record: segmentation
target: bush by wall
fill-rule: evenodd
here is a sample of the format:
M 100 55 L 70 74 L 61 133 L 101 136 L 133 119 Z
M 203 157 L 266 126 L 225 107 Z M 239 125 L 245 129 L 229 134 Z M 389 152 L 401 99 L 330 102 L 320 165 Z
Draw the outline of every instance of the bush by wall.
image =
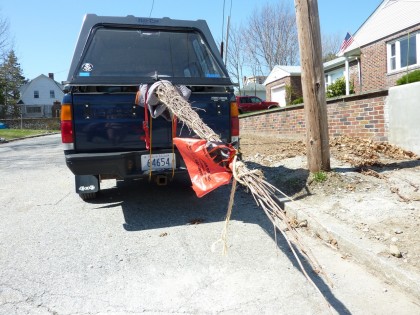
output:
M 344 77 L 342 77 L 338 79 L 333 83 L 329 84 L 327 88 L 326 95 L 327 98 L 331 98 L 341 96 L 346 94 L 346 82 Z M 350 94 L 354 94 L 354 90 L 353 83 L 350 83 Z
M 304 103 L 303 98 L 304 97 L 300 97 L 291 102 L 291 105 L 296 105 Z
M 403 76 L 399 79 L 396 82 L 397 85 L 400 85 L 407 84 L 420 81 L 420 70 L 415 70 Z

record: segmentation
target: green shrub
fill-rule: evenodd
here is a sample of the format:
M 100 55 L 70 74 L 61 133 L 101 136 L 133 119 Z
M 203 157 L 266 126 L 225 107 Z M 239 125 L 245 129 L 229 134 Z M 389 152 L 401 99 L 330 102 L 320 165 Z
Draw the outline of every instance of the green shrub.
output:
M 303 97 L 300 97 L 296 99 L 291 102 L 291 106 L 292 105 L 302 104 L 303 102 Z
M 322 171 L 320 171 L 312 174 L 313 176 L 313 180 L 318 183 L 320 183 L 326 181 L 328 176 L 326 175 L 328 174 Z
M 294 104 L 297 104 L 292 101 L 292 100 L 296 99 L 299 95 L 297 93 L 296 89 L 295 89 L 290 85 L 286 85 L 285 88 L 285 94 L 286 92 L 285 98 L 286 102 L 286 106 Z
M 397 85 L 401 85 L 411 83 L 420 81 L 420 70 L 415 70 L 403 76 L 399 79 L 396 82 Z
M 346 93 L 346 82 L 344 77 L 341 77 L 327 87 L 326 96 L 328 98 L 336 97 L 347 94 Z M 352 83 L 350 83 L 350 94 L 354 94 L 354 87 Z

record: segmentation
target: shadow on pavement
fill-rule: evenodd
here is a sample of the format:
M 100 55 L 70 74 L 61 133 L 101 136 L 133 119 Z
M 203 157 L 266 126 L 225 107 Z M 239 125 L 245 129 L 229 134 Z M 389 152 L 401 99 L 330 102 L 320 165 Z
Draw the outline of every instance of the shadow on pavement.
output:
M 226 215 L 231 185 L 220 187 L 201 198 L 197 198 L 192 188 L 188 177 L 176 179 L 165 186 L 158 186 L 147 181 L 119 182 L 117 187 L 101 191 L 98 198 L 89 203 L 100 205 L 98 208 L 108 208 L 121 206 L 125 220 L 123 227 L 127 231 L 138 231 L 186 225 L 190 224 L 220 222 L 224 221 Z M 231 220 L 235 220 L 258 225 L 277 243 L 278 248 L 286 255 L 296 269 L 301 270 L 286 241 L 282 238 L 280 233 L 274 234 L 273 226 L 262 209 L 257 206 L 251 194 L 243 187 L 238 186 L 235 196 L 235 203 Z M 282 167 L 271 168 L 251 163 L 247 163 L 250 169 L 255 168 L 262 169 L 268 181 L 283 190 L 288 194 L 292 194 L 306 188 L 306 180 L 309 175 L 308 171 L 303 169 L 293 170 Z M 321 291 L 326 299 L 339 314 L 350 314 L 347 308 L 334 295 L 329 287 L 319 275 L 312 269 L 303 256 L 300 256 L 306 271 Z M 282 178 L 276 178 L 280 174 Z

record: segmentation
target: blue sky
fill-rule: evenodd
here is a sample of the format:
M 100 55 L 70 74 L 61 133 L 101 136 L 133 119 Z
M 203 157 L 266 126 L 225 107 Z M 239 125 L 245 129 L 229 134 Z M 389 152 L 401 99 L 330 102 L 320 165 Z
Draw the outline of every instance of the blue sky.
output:
M 14 40 L 14 45 L 16 53 L 25 77 L 32 79 L 42 74 L 54 73 L 57 81 L 66 80 L 73 52 L 83 17 L 87 13 L 94 13 L 100 15 L 122 16 L 129 15 L 141 16 L 164 17 L 190 20 L 203 19 L 207 21 L 216 41 L 222 38 L 223 6 L 225 2 L 225 20 L 230 10 L 231 0 L 140 0 L 42 0 L 38 1 L 28 0 L 0 0 L 0 15 L 10 21 L 10 33 Z M 343 39 L 347 32 L 353 34 L 378 6 L 383 0 L 318 0 L 321 28 L 322 34 L 342 34 Z M 232 0 L 231 22 L 234 26 L 245 22 L 249 17 L 265 0 Z M 294 0 L 283 0 L 287 4 L 294 10 Z M 275 3 L 280 0 L 267 0 L 268 3 Z

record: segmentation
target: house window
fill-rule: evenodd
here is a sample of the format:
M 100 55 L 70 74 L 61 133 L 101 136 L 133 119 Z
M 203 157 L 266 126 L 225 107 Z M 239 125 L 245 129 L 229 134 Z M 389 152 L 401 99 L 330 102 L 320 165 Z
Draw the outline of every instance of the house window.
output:
M 395 70 L 396 68 L 396 43 L 394 43 L 390 45 L 389 62 L 390 66 L 390 70 Z
M 400 38 L 394 42 L 388 43 L 387 47 L 388 63 L 388 72 L 396 71 L 419 65 L 420 55 L 420 49 L 417 48 L 417 41 L 420 40 L 420 33 L 416 33 L 414 34 L 410 34 Z
M 34 98 L 39 98 L 39 92 L 40 91 L 36 90 L 34 92 Z
M 416 53 L 416 36 L 413 37 L 408 38 L 406 38 L 400 41 L 401 61 L 401 67 L 405 67 L 417 64 Z
M 41 113 L 41 107 L 39 106 L 31 106 L 26 108 L 26 112 L 29 114 L 32 114 Z
M 55 91 L 54 90 L 50 90 L 50 98 L 55 98 Z

